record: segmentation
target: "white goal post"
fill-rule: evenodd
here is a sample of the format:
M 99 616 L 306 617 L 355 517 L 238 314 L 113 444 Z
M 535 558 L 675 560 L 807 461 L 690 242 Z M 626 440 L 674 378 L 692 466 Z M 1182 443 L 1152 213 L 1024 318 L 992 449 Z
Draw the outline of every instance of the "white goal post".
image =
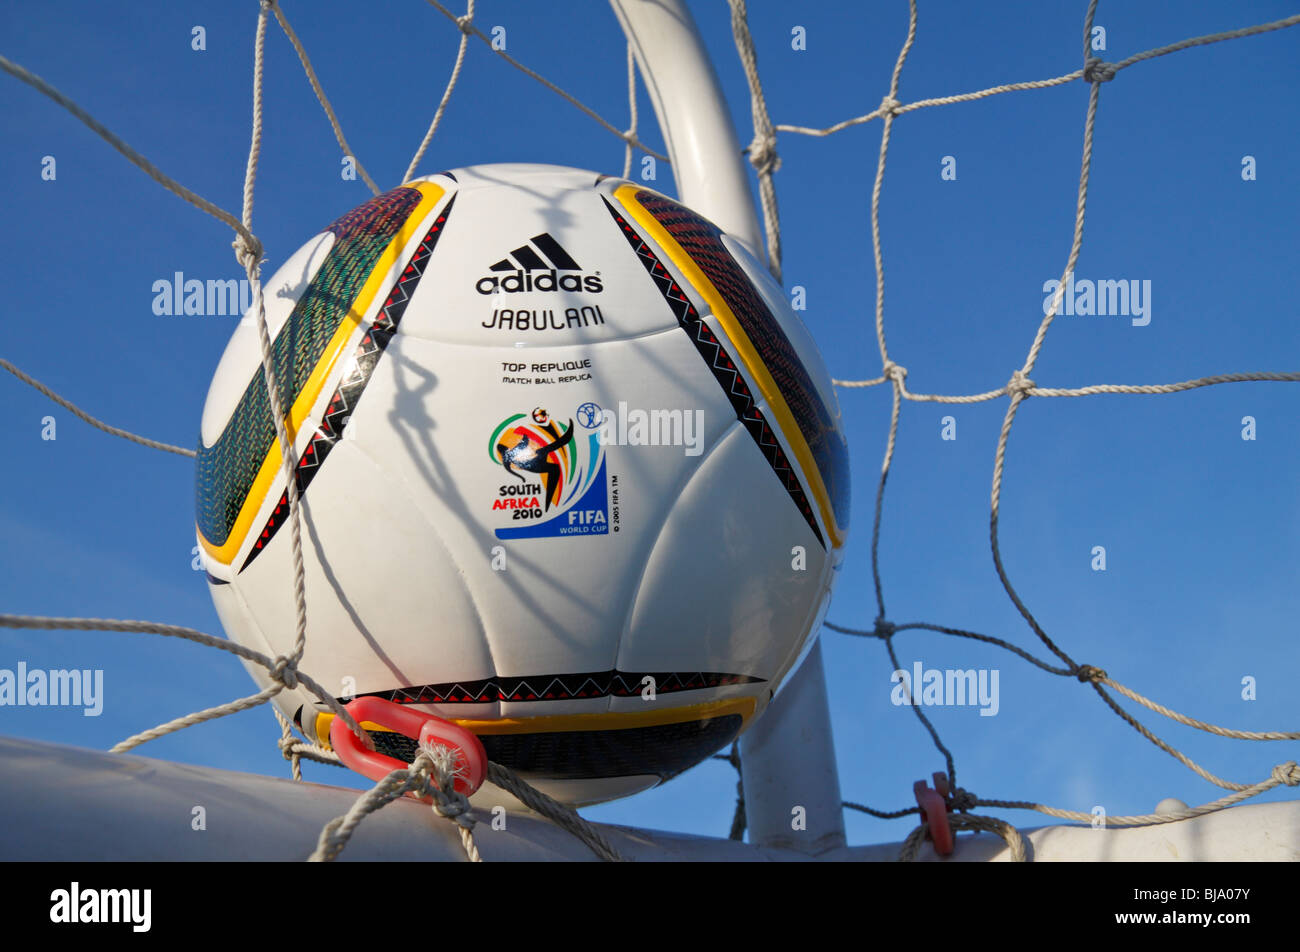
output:
M 680 200 L 744 242 L 759 261 L 765 260 L 761 227 L 755 212 L 748 174 L 724 95 L 685 0 L 611 0 L 612 6 L 634 50 L 667 147 Z M 845 832 L 820 645 L 815 643 L 763 717 L 742 738 L 740 746 L 746 817 L 751 842 L 816 854 L 845 845 Z M 802 807 L 805 828 L 792 831 L 791 810 Z
M 348 811 L 358 796 L 355 790 L 0 736 L 0 815 L 0 856 L 9 861 L 77 862 L 118 860 L 293 861 L 308 857 L 324 824 Z M 1300 857 L 1300 801 L 1245 805 L 1178 823 L 1128 829 L 1051 826 L 1021 830 L 1031 860 L 1297 861 Z M 402 799 L 366 818 L 338 859 L 349 861 L 465 861 L 454 827 L 414 800 Z M 486 861 L 596 860 L 594 854 L 579 840 L 547 820 L 525 813 L 495 814 L 489 809 L 475 808 L 475 837 Z M 625 858 L 634 861 L 807 861 L 813 857 L 793 850 L 659 831 L 597 824 L 597 829 Z M 1011 853 L 998 835 L 965 835 L 949 862 L 1008 861 Z M 900 843 L 833 848 L 815 858 L 830 861 L 895 861 Z M 915 857 L 922 862 L 941 860 L 926 842 Z

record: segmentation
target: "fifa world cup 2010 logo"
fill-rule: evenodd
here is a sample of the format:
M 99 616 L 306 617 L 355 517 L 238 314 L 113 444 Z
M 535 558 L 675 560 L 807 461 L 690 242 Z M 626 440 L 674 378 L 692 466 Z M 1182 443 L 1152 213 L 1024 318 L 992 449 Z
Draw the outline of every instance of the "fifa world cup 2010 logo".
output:
M 488 446 L 489 457 L 511 477 L 497 486 L 491 506 L 495 517 L 509 520 L 510 526 L 495 529 L 498 538 L 517 538 L 557 535 L 600 535 L 608 531 L 608 503 L 605 452 L 597 431 L 604 413 L 598 405 L 590 403 L 579 406 L 574 416 L 562 422 L 543 406 L 534 407 L 529 413 L 512 413 L 493 429 Z

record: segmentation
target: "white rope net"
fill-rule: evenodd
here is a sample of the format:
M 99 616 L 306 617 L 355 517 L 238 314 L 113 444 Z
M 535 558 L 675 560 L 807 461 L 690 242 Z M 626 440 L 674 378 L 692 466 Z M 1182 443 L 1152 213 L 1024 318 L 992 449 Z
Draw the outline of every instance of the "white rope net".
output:
M 870 560 L 878 612 L 872 628 L 855 628 L 827 621 L 831 631 L 882 640 L 896 671 L 895 636 L 904 631 L 925 630 L 1005 648 L 1049 674 L 1089 684 L 1104 703 L 1139 734 L 1204 779 L 1231 793 L 1186 811 L 1106 818 L 1108 825 L 1124 827 L 1167 823 L 1219 811 L 1281 785 L 1300 786 L 1300 768 L 1294 760 L 1278 763 L 1258 782 L 1239 783 L 1216 776 L 1161 739 L 1118 704 L 1108 689 L 1174 722 L 1222 737 L 1259 741 L 1300 741 L 1300 731 L 1249 731 L 1230 729 L 1185 716 L 1110 678 L 1102 668 L 1077 662 L 1052 640 L 1016 591 L 1002 561 L 998 528 L 1006 448 L 1019 407 L 1030 397 L 1077 397 L 1107 394 L 1169 394 L 1228 383 L 1300 381 L 1300 373 L 1228 373 L 1163 384 L 1041 388 L 1030 376 L 1062 303 L 1067 276 L 1073 272 L 1082 247 L 1095 127 L 1102 85 L 1137 63 L 1192 48 L 1300 25 L 1300 15 L 1176 42 L 1109 63 L 1092 55 L 1089 43 L 1099 0 L 1089 0 L 1083 28 L 1083 66 L 1050 79 L 1005 84 L 968 93 L 904 103 L 898 99 L 901 75 L 917 36 L 917 2 L 910 0 L 908 28 L 887 89 L 876 109 L 822 128 L 773 123 L 764 97 L 745 0 L 729 0 L 734 41 L 750 90 L 753 138 L 746 151 L 757 175 L 770 270 L 781 279 L 781 231 L 774 177 L 781 165 L 777 148 L 781 134 L 824 138 L 876 119 L 883 125 L 871 203 L 871 234 L 876 278 L 875 331 L 882 363 L 879 377 L 833 382 L 845 389 L 889 385 L 894 398 L 874 510 Z M 1049 88 L 1075 82 L 1089 85 L 1073 237 L 1057 290 L 1022 363 L 999 389 L 970 394 L 915 394 L 906 388 L 907 369 L 892 360 L 886 343 L 880 201 L 894 123 L 903 115 L 924 108 L 970 102 L 1005 93 Z M 925 622 L 892 623 L 885 610 L 878 552 L 885 491 L 898 436 L 903 402 L 971 404 L 1005 398 L 1009 400 L 994 453 L 989 542 L 997 574 L 1006 594 L 1041 642 L 1061 662 L 1054 665 L 999 637 Z M 48 82 L 1 55 L 0 68 L 65 108 L 160 185 L 234 230 L 234 252 L 252 287 L 263 369 L 287 476 L 297 626 L 293 650 L 276 659 L 188 627 L 133 620 L 0 614 L 0 628 L 136 632 L 179 638 L 227 652 L 266 668 L 274 683 L 264 691 L 169 721 L 123 740 L 111 749 L 121 753 L 181 729 L 265 704 L 286 688 L 310 690 L 372 749 L 370 737 L 329 692 L 298 668 L 309 637 L 294 449 L 287 437 L 273 366 L 260 276 L 263 248 L 253 230 L 252 215 L 261 144 L 264 57 L 267 22 L 273 16 L 294 49 L 339 144 L 373 194 L 381 191 L 351 148 L 308 55 L 277 0 L 260 0 L 254 44 L 252 133 L 239 218 L 177 183 Z M 472 830 L 476 821 L 465 797 L 454 790 L 454 758 L 446 747 L 422 747 L 410 767 L 392 773 L 359 798 L 351 809 L 325 826 L 310 860 L 336 859 L 366 816 L 409 793 L 432 799 L 434 812 L 456 825 L 467 860 L 482 861 Z M 446 87 L 402 180 L 413 178 L 453 98 L 471 41 L 483 42 L 494 55 L 562 98 L 624 143 L 623 175 L 628 177 L 636 152 L 668 160 L 638 138 L 636 63 L 630 44 L 626 53 L 630 124 L 622 130 L 566 91 L 500 49 L 475 24 L 475 0 L 459 15 L 435 0 L 425 0 L 459 30 L 459 44 Z M 914 711 L 945 760 L 948 791 L 945 797 L 953 830 L 989 831 L 1005 838 L 1012 860 L 1027 859 L 1021 834 L 1007 821 L 968 812 L 977 807 L 1031 810 L 1063 820 L 1090 823 L 1092 815 L 1027 801 L 980 798 L 956 785 L 955 759 L 919 705 Z M 623 860 L 600 832 L 572 809 L 545 796 L 501 764 L 492 763 L 487 778 L 585 843 L 600 860 Z M 192 458 L 193 450 L 146 438 L 98 420 L 10 362 L 0 358 L 1 367 L 92 426 L 144 446 Z M 296 780 L 302 780 L 301 760 L 340 766 L 335 753 L 295 737 L 287 720 L 272 706 L 281 725 L 280 748 Z M 845 807 L 888 820 L 918 813 L 919 807 L 888 811 L 845 800 Z M 929 828 L 923 822 L 905 839 L 899 860 L 914 860 Z M 740 783 L 730 838 L 742 840 L 746 826 L 743 787 Z M 741 769 L 736 745 L 718 757 Z

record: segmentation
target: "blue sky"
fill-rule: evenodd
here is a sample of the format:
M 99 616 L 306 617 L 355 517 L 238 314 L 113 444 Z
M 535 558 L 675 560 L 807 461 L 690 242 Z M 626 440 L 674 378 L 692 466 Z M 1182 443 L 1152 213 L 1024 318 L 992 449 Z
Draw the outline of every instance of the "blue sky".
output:
M 1175 395 L 1031 399 L 1020 410 L 1009 448 L 1000 525 L 1004 563 L 1022 598 L 1066 652 L 1176 710 L 1233 728 L 1296 729 L 1300 552 L 1300 383 L 1243 383 Z M 1173 382 L 1217 373 L 1297 370 L 1297 260 L 1300 28 L 1166 56 L 1125 70 L 1102 89 L 1080 279 L 1151 281 L 1150 324 L 1098 315 L 1058 317 L 1032 376 L 1040 386 Z M 7 76 L 0 83 L 0 178 L 6 227 L 0 238 L 7 288 L 1 354 L 102 419 L 158 439 L 192 446 L 209 380 L 237 318 L 155 316 L 152 283 L 177 271 L 200 278 L 239 278 L 226 229 L 159 188 L 64 111 Z M 882 203 L 888 344 L 914 392 L 964 394 L 1001 387 L 1023 361 L 1043 313 L 1044 283 L 1059 276 L 1070 248 L 1087 87 L 1075 84 L 909 113 L 896 121 Z M 7 375 L 1 375 L 0 605 L 5 612 L 149 619 L 220 632 L 201 574 L 193 571 L 193 465 L 89 429 Z M 7 5 L 0 13 L 1 52 L 55 84 L 184 185 L 237 211 L 248 144 L 255 3 Z M 928 712 L 956 757 L 959 784 L 982 796 L 1146 814 L 1166 795 L 1199 805 L 1223 793 L 1148 744 L 1079 683 L 1050 676 L 998 648 L 912 631 L 895 641 L 903 667 L 997 669 L 1001 693 L 996 717 L 967 705 Z M 879 547 L 889 618 L 974 629 L 1046 654 L 998 584 L 988 547 L 989 490 L 1005 399 L 969 407 L 905 404 Z M 875 121 L 824 140 L 782 135 L 777 183 L 784 229 L 786 283 L 807 288 L 806 321 L 837 378 L 878 376 L 868 205 L 881 128 Z M 425 4 L 286 3 L 355 150 L 383 187 L 395 185 L 423 134 L 455 57 L 457 31 Z M 0 631 L 0 666 L 103 668 L 108 702 L 98 719 L 73 710 L 0 708 L 0 733 L 103 748 L 145 727 L 252 691 L 240 664 L 211 650 L 142 634 Z M 773 121 L 818 126 L 873 110 L 884 94 L 907 23 L 907 4 L 753 2 L 749 13 Z M 1079 67 L 1084 2 L 926 3 L 899 95 L 904 102 L 1062 74 Z M 551 162 L 620 173 L 623 146 L 598 125 L 473 43 L 458 92 L 420 171 L 499 161 Z M 254 228 L 268 249 L 268 273 L 325 224 L 369 196 L 362 182 L 341 180 L 338 148 L 289 44 L 272 22 L 267 41 L 265 137 Z M 823 633 L 843 796 L 889 810 L 911 804 L 911 783 L 943 765 L 911 710 L 891 704 L 890 662 L 880 643 Z M 482 2 L 479 26 L 505 25 L 509 51 L 621 126 L 627 122 L 623 42 L 604 3 Z M 890 415 L 887 389 L 841 392 L 855 478 L 853 532 L 831 619 L 868 628 L 875 613 L 870 574 L 870 513 Z M 1178 40 L 1293 14 L 1287 3 L 1102 3 L 1108 61 Z M 725 836 L 733 807 L 734 773 L 709 762 L 655 791 L 587 812 L 605 821 Z M 272 716 L 265 707 L 151 743 L 140 754 L 257 772 L 283 773 Z M 1221 777 L 1255 783 L 1296 746 L 1212 738 L 1150 715 L 1142 721 Z M 745 143 L 751 134 L 747 93 L 731 41 L 725 2 L 693 3 Z M 900 840 L 912 826 L 847 813 L 850 842 Z M 361 786 L 343 771 L 308 767 L 309 779 Z M 647 142 L 660 141 L 643 93 L 641 109 Z M 206 27 L 206 51 L 191 50 L 192 26 Z M 956 158 L 957 180 L 940 179 L 942 157 Z M 1095 545 L 1106 546 L 1107 571 L 1090 568 Z M 807 50 L 791 49 L 793 26 L 806 27 Z M 57 440 L 40 438 L 45 415 L 57 418 Z M 945 415 L 956 418 L 957 440 L 940 439 Z M 56 157 L 57 179 L 40 178 L 45 155 Z M 1257 180 L 1242 181 L 1245 155 L 1255 156 Z M 1244 416 L 1256 419 L 1256 440 L 1241 439 Z M 1009 812 L 1020 825 L 1040 825 L 1037 814 Z M 1245 677 L 1255 678 L 1256 700 L 1241 698 Z M 665 167 L 655 186 L 673 191 Z

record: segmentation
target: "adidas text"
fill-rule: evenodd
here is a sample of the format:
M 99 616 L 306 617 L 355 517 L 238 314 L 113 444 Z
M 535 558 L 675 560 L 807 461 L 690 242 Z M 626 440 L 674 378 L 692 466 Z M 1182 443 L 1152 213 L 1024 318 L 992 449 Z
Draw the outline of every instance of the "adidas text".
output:
M 554 270 L 538 272 L 527 272 L 520 270 L 502 277 L 486 276 L 480 278 L 476 284 L 476 289 L 482 296 L 500 292 L 509 293 L 563 291 L 597 293 L 603 292 L 603 284 L 599 276 L 591 275 L 566 274 L 560 275 Z

